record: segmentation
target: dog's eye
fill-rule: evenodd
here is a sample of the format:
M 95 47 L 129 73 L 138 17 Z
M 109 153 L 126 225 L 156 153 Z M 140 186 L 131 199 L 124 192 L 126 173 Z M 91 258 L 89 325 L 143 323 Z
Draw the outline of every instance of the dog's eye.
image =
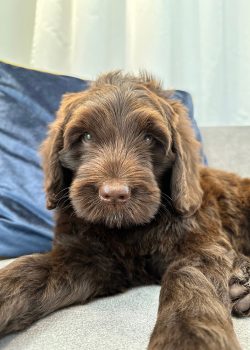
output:
M 86 132 L 85 132 L 82 137 L 82 141 L 84 142 L 88 142 L 92 140 L 92 137 L 90 133 Z
M 144 137 L 144 141 L 145 139 L 146 143 L 151 144 L 152 144 L 152 143 L 154 140 L 153 136 L 151 134 L 146 134 Z

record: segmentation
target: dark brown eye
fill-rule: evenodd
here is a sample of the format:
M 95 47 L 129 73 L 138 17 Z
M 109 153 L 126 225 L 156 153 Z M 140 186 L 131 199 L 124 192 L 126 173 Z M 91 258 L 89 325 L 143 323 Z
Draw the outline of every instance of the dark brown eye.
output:
M 145 139 L 146 143 L 151 144 L 152 144 L 152 143 L 154 140 L 153 136 L 151 134 L 146 134 L 144 137 L 144 141 Z
M 86 132 L 85 132 L 82 137 L 82 141 L 84 142 L 88 142 L 92 140 L 92 137 L 90 133 Z

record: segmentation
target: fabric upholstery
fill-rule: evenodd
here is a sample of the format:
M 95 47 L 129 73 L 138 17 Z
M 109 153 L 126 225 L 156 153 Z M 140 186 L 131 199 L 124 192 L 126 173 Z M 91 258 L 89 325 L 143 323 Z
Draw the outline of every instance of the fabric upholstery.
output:
M 51 246 L 52 234 L 52 213 L 45 209 L 45 199 L 43 191 L 43 179 L 38 152 L 39 145 L 45 137 L 48 124 L 53 120 L 62 95 L 66 92 L 71 92 L 86 89 L 88 82 L 71 77 L 61 76 L 35 71 L 0 63 L 0 193 L 0 256 L 13 257 L 24 254 L 49 250 Z

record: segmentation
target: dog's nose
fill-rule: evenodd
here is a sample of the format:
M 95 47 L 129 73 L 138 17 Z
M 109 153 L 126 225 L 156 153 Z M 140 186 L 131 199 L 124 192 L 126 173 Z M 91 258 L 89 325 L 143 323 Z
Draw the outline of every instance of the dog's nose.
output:
M 130 190 L 128 185 L 123 183 L 119 183 L 118 181 L 109 181 L 111 182 L 106 182 L 101 185 L 99 189 L 99 196 L 102 201 L 109 203 L 123 203 L 127 202 L 130 197 Z

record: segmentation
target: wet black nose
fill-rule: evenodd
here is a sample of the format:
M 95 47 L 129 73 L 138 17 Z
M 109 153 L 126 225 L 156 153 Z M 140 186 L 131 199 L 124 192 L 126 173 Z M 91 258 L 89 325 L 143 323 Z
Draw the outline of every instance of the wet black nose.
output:
M 130 197 L 130 190 L 128 185 L 120 182 L 118 181 L 110 181 L 102 184 L 99 189 L 99 196 L 102 201 L 109 203 L 126 203 Z

